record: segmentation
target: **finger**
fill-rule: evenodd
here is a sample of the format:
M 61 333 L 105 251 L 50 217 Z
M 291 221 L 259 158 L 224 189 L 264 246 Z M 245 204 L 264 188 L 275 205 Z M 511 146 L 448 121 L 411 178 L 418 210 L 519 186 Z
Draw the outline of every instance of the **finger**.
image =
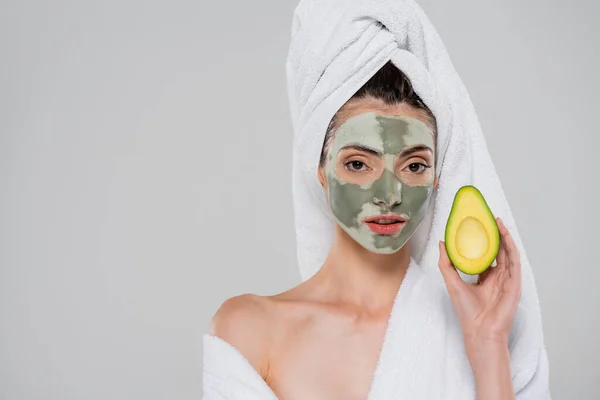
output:
M 438 266 L 440 270 L 450 294 L 453 295 L 456 291 L 461 290 L 461 288 L 465 283 L 460 276 L 457 270 L 453 265 L 447 254 L 447 253 L 444 241 L 439 241 L 439 246 L 440 256 Z
M 520 262 L 520 255 L 517 247 L 514 241 L 510 232 L 506 227 L 503 222 L 499 217 L 498 219 L 502 227 L 502 231 L 503 239 L 507 253 L 510 265 Z
M 503 285 L 497 307 L 500 314 L 513 320 L 521 298 L 522 291 L 521 272 L 520 263 L 518 263 L 512 267 L 512 272 L 511 276 L 507 278 Z
M 507 229 L 502 221 L 501 222 L 504 233 L 503 239 L 507 250 L 507 256 L 509 259 L 509 281 L 510 289 L 516 292 L 520 290 L 521 280 L 521 275 L 522 271 L 520 259 L 520 253 L 511 235 L 509 230 Z
M 511 257 L 511 250 L 512 250 L 509 246 L 509 240 L 510 234 L 507 229 L 502 220 L 498 216 L 497 221 L 499 230 L 501 238 L 501 244 L 504 250 L 503 263 L 502 268 L 508 277 L 512 274 L 512 265 L 513 257 Z
M 489 277 L 493 272 L 495 269 L 495 268 L 492 263 L 492 266 L 488 267 L 486 270 L 479 274 L 477 282 L 480 285 L 482 285 L 489 281 L 490 278 Z
M 502 291 L 506 289 L 504 286 L 507 279 L 509 279 L 513 272 L 512 260 L 511 255 L 511 250 L 507 241 L 509 240 L 510 234 L 500 217 L 496 218 L 498 226 L 501 239 L 500 241 L 501 247 L 501 251 L 499 251 L 499 256 L 500 258 L 497 278 L 496 283 Z
M 505 318 L 502 319 L 509 319 L 514 321 L 515 315 L 520 301 L 521 295 L 520 286 L 519 289 L 515 291 L 511 290 L 502 292 L 496 307 L 499 314 Z
M 503 225 L 500 218 L 496 218 L 496 220 L 500 237 L 499 250 L 496 259 L 497 267 L 504 268 L 506 267 L 507 259 L 507 250 L 504 242 L 503 229 L 502 230 Z

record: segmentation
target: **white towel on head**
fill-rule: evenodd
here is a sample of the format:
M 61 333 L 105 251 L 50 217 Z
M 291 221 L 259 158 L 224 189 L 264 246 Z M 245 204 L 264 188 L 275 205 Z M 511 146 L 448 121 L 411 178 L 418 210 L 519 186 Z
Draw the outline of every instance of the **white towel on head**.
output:
M 443 239 L 447 220 L 456 191 L 464 185 L 474 185 L 481 191 L 495 216 L 501 217 L 510 232 L 520 252 L 523 274 L 522 295 L 509 341 L 514 388 L 518 399 L 549 399 L 548 364 L 542 330 L 541 316 L 534 276 L 511 211 L 487 148 L 475 110 L 465 86 L 457 73 L 437 32 L 419 5 L 412 0 L 301 0 L 294 12 L 290 47 L 286 64 L 288 90 L 294 134 L 293 169 L 293 194 L 299 266 L 303 280 L 310 278 L 322 265 L 332 245 L 334 223 L 322 188 L 317 179 L 317 169 L 325 132 L 332 117 L 343 104 L 389 60 L 408 76 L 416 92 L 434 113 L 438 123 L 437 172 L 440 180 L 426 217 L 410 241 L 411 253 L 420 269 L 434 282 L 443 282 L 438 266 L 439 252 L 438 241 Z M 427 376 L 428 357 L 406 360 L 400 353 L 388 354 L 395 346 L 390 342 L 389 348 L 384 347 L 374 382 L 373 399 L 389 399 L 389 390 L 402 377 L 422 373 Z M 405 317 L 398 319 L 394 313 L 401 312 L 393 309 L 386 335 L 393 343 L 395 333 L 416 328 L 406 316 L 418 317 L 418 312 L 404 311 Z M 406 392 L 395 394 L 400 398 L 419 398 L 420 389 L 404 386 Z M 428 328 L 445 329 L 453 323 L 429 321 Z M 477 277 L 460 273 L 465 281 L 474 282 Z M 459 398 L 447 392 L 443 399 Z

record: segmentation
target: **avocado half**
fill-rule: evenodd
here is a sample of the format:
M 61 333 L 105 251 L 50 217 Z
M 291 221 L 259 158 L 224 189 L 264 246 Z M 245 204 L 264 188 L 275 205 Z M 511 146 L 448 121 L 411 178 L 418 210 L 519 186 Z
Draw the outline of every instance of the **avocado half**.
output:
M 474 186 L 468 185 L 460 188 L 455 195 L 445 230 L 445 245 L 450 260 L 457 269 L 469 275 L 479 274 L 489 268 L 498 254 L 500 242 L 500 236 L 497 224 L 494 216 L 480 191 Z

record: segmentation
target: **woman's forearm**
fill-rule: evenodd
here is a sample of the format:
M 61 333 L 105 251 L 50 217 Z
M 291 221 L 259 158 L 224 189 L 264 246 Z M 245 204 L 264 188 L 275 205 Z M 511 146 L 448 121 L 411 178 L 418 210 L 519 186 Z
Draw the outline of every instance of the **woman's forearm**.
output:
M 507 343 L 497 342 L 488 342 L 478 343 L 472 342 L 467 344 L 467 351 L 469 360 L 474 373 L 477 396 L 477 400 L 514 400 L 515 396 L 513 388 L 510 367 L 510 355 Z

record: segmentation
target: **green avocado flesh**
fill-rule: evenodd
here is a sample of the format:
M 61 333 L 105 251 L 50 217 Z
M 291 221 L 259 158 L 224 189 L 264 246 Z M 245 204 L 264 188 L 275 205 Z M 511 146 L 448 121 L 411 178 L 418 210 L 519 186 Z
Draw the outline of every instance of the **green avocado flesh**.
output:
M 498 253 L 500 242 L 500 235 L 496 221 L 481 192 L 473 186 L 468 185 L 460 188 L 456 193 L 445 230 L 445 245 L 450 260 L 457 269 L 467 274 L 473 275 L 481 273 L 491 266 Z

